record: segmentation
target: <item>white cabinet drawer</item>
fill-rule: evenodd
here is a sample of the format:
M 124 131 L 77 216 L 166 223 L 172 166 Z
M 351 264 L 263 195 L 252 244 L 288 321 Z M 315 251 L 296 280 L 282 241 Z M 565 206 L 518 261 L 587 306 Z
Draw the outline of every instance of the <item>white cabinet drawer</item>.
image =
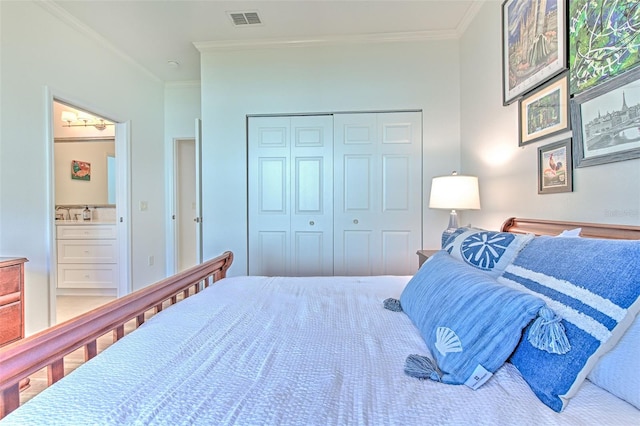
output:
M 115 240 L 93 240 L 89 241 L 81 240 L 57 240 L 57 249 L 58 263 L 117 263 L 117 245 Z
M 57 239 L 116 239 L 116 225 L 84 225 L 78 224 L 76 225 L 57 225 Z
M 117 288 L 118 270 L 118 265 L 114 264 L 95 264 L 91 265 L 81 264 L 59 264 L 57 274 L 57 288 Z

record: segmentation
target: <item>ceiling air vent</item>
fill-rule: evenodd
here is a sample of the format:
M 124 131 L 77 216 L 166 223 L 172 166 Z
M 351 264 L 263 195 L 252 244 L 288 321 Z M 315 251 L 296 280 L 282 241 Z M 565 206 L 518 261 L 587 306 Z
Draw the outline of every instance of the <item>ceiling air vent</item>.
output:
M 232 20 L 234 25 L 237 26 L 251 25 L 262 24 L 257 12 L 228 12 L 228 14 Z

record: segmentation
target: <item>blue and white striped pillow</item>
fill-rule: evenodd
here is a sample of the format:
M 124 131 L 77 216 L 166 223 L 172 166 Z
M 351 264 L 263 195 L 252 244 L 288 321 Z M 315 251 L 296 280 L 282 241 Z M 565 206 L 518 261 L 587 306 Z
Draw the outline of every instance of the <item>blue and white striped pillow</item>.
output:
M 517 367 L 534 392 L 546 405 L 559 412 L 563 410 L 571 397 L 575 395 L 582 383 L 601 357 L 613 347 L 633 322 L 640 309 L 640 241 L 538 237 L 524 247 L 512 264 L 507 267 L 497 282 L 541 298 L 562 320 L 572 350 L 563 355 L 551 354 L 533 348 L 527 338 L 523 338 L 511 358 L 511 362 Z
M 499 284 L 489 275 L 459 261 L 443 251 L 439 251 L 427 260 L 406 286 L 400 298 L 402 308 L 419 330 L 440 372 L 438 380 L 448 384 L 465 384 L 474 389 L 480 387 L 509 357 L 520 340 L 525 326 L 534 320 L 541 308 L 545 306 L 542 300 L 526 293 L 508 288 Z

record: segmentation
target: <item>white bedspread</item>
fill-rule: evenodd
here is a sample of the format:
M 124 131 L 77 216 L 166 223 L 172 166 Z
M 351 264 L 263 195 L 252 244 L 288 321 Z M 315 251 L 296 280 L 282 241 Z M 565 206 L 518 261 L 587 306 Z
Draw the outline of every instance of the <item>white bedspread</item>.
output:
M 427 350 L 417 330 L 405 314 L 385 310 L 381 302 L 388 297 L 398 297 L 409 277 L 288 278 L 236 277 L 222 280 L 206 290 L 164 311 L 4 419 L 2 425 L 83 424 L 136 425 L 206 425 L 229 424 L 252 425 L 344 425 L 348 424 L 387 425 L 554 425 L 623 425 L 640 424 L 640 410 L 587 382 L 562 414 L 555 413 L 537 400 L 513 366 L 506 364 L 479 391 L 407 377 L 403 371 L 405 358 L 412 353 L 427 354 Z

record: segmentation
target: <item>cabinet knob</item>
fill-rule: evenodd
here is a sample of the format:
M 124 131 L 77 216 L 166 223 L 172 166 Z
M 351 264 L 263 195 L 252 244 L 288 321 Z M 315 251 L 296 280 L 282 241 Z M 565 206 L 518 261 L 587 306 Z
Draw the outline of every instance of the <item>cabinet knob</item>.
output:
M 359 223 L 358 219 L 354 219 L 353 222 L 354 224 L 358 224 Z
M 315 224 L 315 222 L 314 221 L 310 221 L 309 224 L 309 225 L 314 226 Z

